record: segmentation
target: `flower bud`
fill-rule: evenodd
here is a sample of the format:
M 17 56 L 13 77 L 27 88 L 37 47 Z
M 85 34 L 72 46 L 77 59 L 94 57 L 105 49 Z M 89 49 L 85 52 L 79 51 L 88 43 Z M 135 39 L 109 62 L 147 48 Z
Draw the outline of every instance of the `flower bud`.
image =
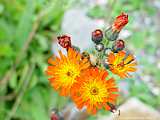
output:
M 58 111 L 57 109 L 52 109 L 51 113 L 50 120 L 59 120 Z
M 67 35 L 61 35 L 63 36 L 59 36 L 57 37 L 59 45 L 60 45 L 64 48 L 65 48 L 69 49 L 67 48 L 71 47 L 71 37 Z
M 95 45 L 95 49 L 99 52 L 103 50 L 104 49 L 104 45 L 101 43 Z
M 117 39 L 119 34 L 119 33 L 124 26 L 128 23 L 128 15 L 125 13 L 121 13 L 121 15 L 117 16 L 112 25 L 109 29 L 105 30 L 105 36 L 108 40 L 113 41 Z
M 128 15 L 127 14 L 122 12 L 121 15 L 117 16 L 113 23 L 112 27 L 113 31 L 117 31 L 120 32 L 123 27 L 128 23 Z
M 118 39 L 120 40 L 116 40 L 113 44 L 112 49 L 113 52 L 117 52 L 123 50 L 125 47 L 125 43 L 122 39 Z
M 96 30 L 92 32 L 92 41 L 97 44 L 101 42 L 103 38 L 103 33 L 100 29 L 96 29 Z
M 64 120 L 64 118 L 60 112 L 55 108 L 54 107 L 51 111 L 51 113 L 50 120 Z

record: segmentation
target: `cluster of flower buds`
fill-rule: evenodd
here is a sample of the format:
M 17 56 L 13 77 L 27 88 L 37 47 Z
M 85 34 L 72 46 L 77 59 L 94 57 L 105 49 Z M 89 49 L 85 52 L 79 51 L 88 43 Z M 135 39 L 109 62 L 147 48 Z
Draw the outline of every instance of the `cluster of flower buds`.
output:
M 102 63 L 104 68 L 112 70 L 113 66 L 108 59 L 109 54 L 111 58 L 111 53 L 115 53 L 112 55 L 116 56 L 116 53 L 120 54 L 122 54 L 118 52 L 122 51 L 123 54 L 126 54 L 126 58 L 128 56 L 124 49 L 125 48 L 125 44 L 124 40 L 120 39 L 118 39 L 119 34 L 122 29 L 128 22 L 128 15 L 125 13 L 121 13 L 120 15 L 116 17 L 112 25 L 107 29 L 103 31 L 99 29 L 94 30 L 92 33 L 92 41 L 93 41 L 95 45 L 95 49 L 97 50 L 98 54 L 102 56 L 103 57 L 99 58 L 98 59 L 96 62 L 97 65 L 99 65 L 99 63 Z M 123 65 L 118 63 L 118 67 L 121 67 L 125 65 Z M 103 62 L 98 62 L 101 61 Z M 107 56 L 107 60 L 106 58 Z M 99 60 L 100 59 L 102 60 Z
M 106 35 L 103 35 L 103 31 L 99 29 L 96 29 L 96 30 L 92 32 L 92 40 L 95 44 L 95 48 L 98 52 L 102 52 L 103 51 L 105 55 L 107 55 L 111 52 L 110 51 L 117 53 L 116 52 L 123 50 L 125 46 L 125 42 L 121 39 L 117 39 L 119 34 L 119 33 L 124 26 L 128 23 L 128 15 L 124 13 L 123 13 L 117 17 L 116 18 L 113 23 L 111 27 L 108 28 L 110 29 L 105 30 L 104 33 Z M 110 41 L 114 41 L 114 42 L 111 47 L 105 46 L 105 42 L 103 42 L 107 40 Z

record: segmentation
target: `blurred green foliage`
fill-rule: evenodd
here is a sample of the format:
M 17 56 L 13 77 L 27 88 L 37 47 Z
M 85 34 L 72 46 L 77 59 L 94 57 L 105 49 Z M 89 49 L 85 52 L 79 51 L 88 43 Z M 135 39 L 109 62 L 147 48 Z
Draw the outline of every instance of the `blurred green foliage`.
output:
M 7 116 L 14 113 L 13 118 L 17 120 L 23 119 L 24 120 L 45 120 L 49 119 L 49 115 L 51 107 L 56 107 L 60 108 L 64 106 L 65 102 L 62 102 L 65 98 L 58 96 L 53 90 L 48 83 L 47 77 L 45 75 L 45 69 L 47 65 L 47 60 L 50 55 L 51 57 L 51 47 L 52 39 L 59 31 L 60 33 L 61 22 L 64 12 L 73 4 L 73 0 L 68 1 L 64 0 L 5 0 L 1 0 L 0 3 L 0 61 L 1 65 L 0 70 L 0 106 L 0 120 L 4 120 Z M 25 89 L 24 94 L 20 101 L 20 105 L 16 111 L 14 111 L 16 101 L 20 95 L 23 90 L 24 84 L 27 84 Z M 32 66 L 33 68 L 32 72 L 29 76 Z M 29 77 L 30 81 L 26 83 Z
M 69 100 L 63 97 L 60 97 L 50 86 L 44 72 L 47 65 L 47 60 L 50 55 L 51 57 L 51 46 L 52 40 L 61 30 L 61 24 L 64 13 L 70 7 L 74 6 L 75 0 L 0 0 L 0 61 L 1 65 L 0 70 L 0 120 L 4 120 L 8 115 L 10 116 L 14 111 L 13 120 L 45 120 L 49 119 L 49 110 L 53 107 L 60 109 L 66 104 Z M 145 13 L 150 17 L 154 16 L 156 12 L 156 8 L 144 0 L 121 0 L 114 3 L 113 4 L 113 0 L 109 0 L 107 4 L 111 7 L 101 6 L 94 6 L 88 10 L 88 16 L 94 19 L 100 18 L 103 19 L 113 18 L 123 11 L 131 14 L 140 12 Z M 129 24 L 125 27 L 133 33 L 130 38 L 126 41 L 128 46 L 138 55 L 142 50 L 146 52 L 148 56 L 150 55 L 154 55 L 156 51 L 160 44 L 158 39 L 160 36 L 155 32 L 154 28 L 142 26 L 142 29 L 138 29 L 134 28 L 137 18 L 135 20 L 134 16 L 129 16 Z M 143 82 L 137 85 L 135 79 L 131 80 L 126 80 L 127 83 L 129 83 L 129 93 L 128 97 L 136 96 L 146 103 L 151 105 L 156 108 L 160 105 L 160 97 L 153 96 L 150 90 L 147 85 Z M 138 63 L 143 66 L 145 71 L 143 71 L 141 75 L 144 76 L 147 74 L 153 75 L 156 82 L 160 87 L 160 77 L 159 73 L 158 68 L 147 60 L 146 58 L 140 57 Z M 14 112 L 15 104 L 22 91 L 24 91 L 23 97 L 21 99 L 19 103 L 18 109 Z M 88 119 L 91 120 L 96 119 L 96 116 L 93 116 Z M 102 110 L 98 113 L 103 114 L 108 113 Z M 24 89 L 26 84 L 26 89 Z M 29 81 L 28 83 L 25 81 Z

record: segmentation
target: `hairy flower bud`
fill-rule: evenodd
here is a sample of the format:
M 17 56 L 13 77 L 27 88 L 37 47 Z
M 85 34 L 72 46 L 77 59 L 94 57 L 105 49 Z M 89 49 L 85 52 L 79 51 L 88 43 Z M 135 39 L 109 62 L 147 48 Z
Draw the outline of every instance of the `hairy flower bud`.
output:
M 128 23 L 128 15 L 127 14 L 122 12 L 121 15 L 117 16 L 113 23 L 112 27 L 113 31 L 117 31 L 120 32 L 123 27 Z
M 117 52 L 124 49 L 125 47 L 125 43 L 122 39 L 118 39 L 120 40 L 116 40 L 113 44 L 112 49 L 113 52 Z
M 65 48 L 69 49 L 67 48 L 71 47 L 71 37 L 67 35 L 61 35 L 63 36 L 59 36 L 57 37 L 59 45 L 60 45 L 64 48 Z
M 92 32 L 92 41 L 97 44 L 101 42 L 103 38 L 103 33 L 100 29 L 96 29 L 96 30 Z
M 51 113 L 50 120 L 59 120 L 58 111 L 57 109 L 52 109 Z
M 113 41 L 117 39 L 119 34 L 119 33 L 124 26 L 128 23 L 128 15 L 125 13 L 121 13 L 121 15 L 117 16 L 113 23 L 111 27 L 106 30 L 105 31 L 105 36 L 108 40 Z

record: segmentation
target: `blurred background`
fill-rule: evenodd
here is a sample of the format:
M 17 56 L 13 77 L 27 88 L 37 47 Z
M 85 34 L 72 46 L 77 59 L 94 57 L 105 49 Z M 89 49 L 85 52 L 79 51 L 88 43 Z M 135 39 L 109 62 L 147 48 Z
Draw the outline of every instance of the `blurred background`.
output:
M 47 59 L 53 54 L 57 54 L 58 47 L 55 43 L 57 35 L 66 33 L 72 35 L 73 43 L 78 46 L 83 50 L 93 47 L 91 40 L 91 32 L 97 28 L 105 29 L 110 26 L 114 18 L 122 12 L 122 11 L 128 13 L 129 17 L 129 22 L 121 32 L 119 37 L 125 40 L 127 49 L 128 49 L 134 53 L 138 62 L 138 71 L 134 74 L 132 79 L 121 80 L 115 76 L 116 79 L 120 87 L 120 96 L 117 104 L 122 112 L 118 119 L 124 120 L 137 120 L 141 119 L 158 120 L 160 112 L 160 33 L 160 0 L 0 0 L 0 79 L 0 120 L 49 120 L 51 111 L 52 108 L 56 108 L 60 111 L 72 104 L 70 99 L 58 95 L 51 87 L 44 72 L 47 66 Z M 82 118 L 88 120 L 113 120 L 116 115 L 104 110 L 100 110 L 96 115 Z

